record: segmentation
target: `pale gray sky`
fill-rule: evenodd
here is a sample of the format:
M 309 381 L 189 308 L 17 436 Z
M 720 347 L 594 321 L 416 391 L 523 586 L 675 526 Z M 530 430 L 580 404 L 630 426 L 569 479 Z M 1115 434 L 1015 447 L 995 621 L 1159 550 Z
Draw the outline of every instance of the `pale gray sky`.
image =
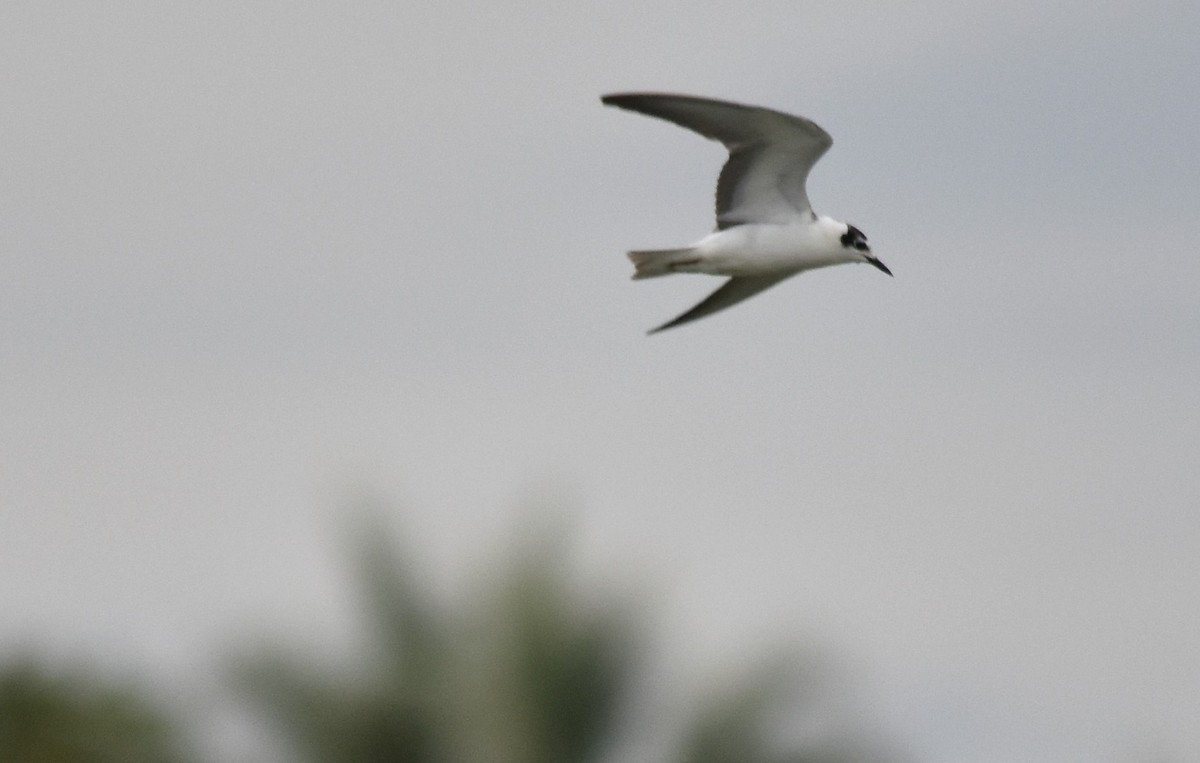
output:
M 365 490 L 393 501 L 413 540 L 450 580 L 510 535 L 530 494 L 568 495 L 587 570 L 634 570 L 663 602 L 662 625 L 698 666 L 781 636 L 827 643 L 866 677 L 881 714 L 924 761 L 1200 759 L 1200 316 L 1196 210 L 1200 207 L 1200 6 L 1192 2 L 1079 2 L 1042 9 L 1011 3 L 492 4 L 432 3 L 6 3 L 0 9 L 0 538 L 0 650 L 36 641 L 61 654 L 96 654 L 154 675 L 195 676 L 242 634 L 293 628 L 334 643 L 349 633 L 338 535 L 348 497 Z M 678 91 L 762 104 L 814 118 L 836 139 L 809 182 L 817 210 L 858 224 L 897 277 L 850 266 L 805 275 L 727 313 L 650 339 L 642 331 L 686 308 L 716 284 L 700 276 L 631 284 L 624 249 L 687 244 L 712 228 L 711 196 L 723 149 L 670 125 L 600 106 L 600 93 L 636 89 Z

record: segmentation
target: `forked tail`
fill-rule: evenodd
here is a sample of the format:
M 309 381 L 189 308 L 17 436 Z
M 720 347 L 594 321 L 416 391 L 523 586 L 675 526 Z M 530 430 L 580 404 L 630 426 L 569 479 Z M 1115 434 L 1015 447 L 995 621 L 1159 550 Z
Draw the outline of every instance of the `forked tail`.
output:
M 699 262 L 699 258 L 695 256 L 691 247 L 673 249 L 657 250 L 641 250 L 628 252 L 628 256 L 636 268 L 632 278 L 636 280 L 661 276 L 681 271 Z

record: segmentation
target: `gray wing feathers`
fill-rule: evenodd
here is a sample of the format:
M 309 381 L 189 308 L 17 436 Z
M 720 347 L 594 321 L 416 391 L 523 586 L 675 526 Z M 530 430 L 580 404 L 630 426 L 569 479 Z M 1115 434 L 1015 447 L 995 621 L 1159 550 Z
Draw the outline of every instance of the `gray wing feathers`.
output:
M 812 215 L 804 185 L 810 169 L 832 144 L 832 138 L 820 127 L 809 120 L 769 109 L 689 96 L 646 93 L 604 95 L 603 103 L 664 119 L 723 143 L 731 154 L 719 178 L 716 201 L 718 229 L 748 222 L 784 222 L 800 214 Z
M 734 305 L 759 293 L 790 276 L 790 273 L 778 276 L 733 277 L 695 306 L 672 320 L 649 331 L 651 334 L 696 320 Z
M 805 142 L 823 146 L 822 152 L 832 144 L 832 139 L 824 130 L 810 120 L 770 109 L 699 97 L 652 93 L 630 93 L 602 96 L 603 103 L 661 118 L 721 142 L 731 149 L 740 144 L 778 137 L 780 133 L 792 132 Z
M 742 183 L 740 193 L 739 186 L 748 171 L 752 168 L 756 155 L 753 151 L 745 150 L 731 152 L 719 175 L 717 186 L 715 211 L 718 231 L 740 223 L 734 217 L 731 211 L 737 207 L 738 199 L 747 189 Z

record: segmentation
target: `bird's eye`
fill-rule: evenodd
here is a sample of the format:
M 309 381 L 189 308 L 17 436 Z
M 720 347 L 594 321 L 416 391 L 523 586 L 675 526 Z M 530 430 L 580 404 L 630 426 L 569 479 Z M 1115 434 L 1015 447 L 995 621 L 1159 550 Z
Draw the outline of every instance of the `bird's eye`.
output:
M 868 248 L 867 244 L 861 241 L 854 243 L 854 248 L 860 251 L 866 251 Z

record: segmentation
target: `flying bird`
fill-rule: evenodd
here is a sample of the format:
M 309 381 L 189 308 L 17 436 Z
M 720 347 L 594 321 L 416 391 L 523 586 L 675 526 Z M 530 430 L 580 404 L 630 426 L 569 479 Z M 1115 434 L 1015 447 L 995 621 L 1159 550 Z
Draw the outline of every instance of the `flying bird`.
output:
M 724 144 L 730 154 L 719 175 L 716 192 L 716 230 L 691 246 L 673 249 L 629 251 L 628 255 L 635 267 L 634 280 L 680 273 L 703 273 L 730 277 L 723 285 L 699 303 L 677 317 L 647 332 L 654 333 L 683 324 L 732 306 L 802 271 L 844 263 L 867 263 L 890 275 L 891 271 L 872 254 L 865 235 L 857 227 L 813 212 L 805 186 L 811 168 L 833 143 L 827 131 L 808 119 L 765 108 L 691 96 L 650 93 L 605 94 L 602 103 L 666 120 Z

